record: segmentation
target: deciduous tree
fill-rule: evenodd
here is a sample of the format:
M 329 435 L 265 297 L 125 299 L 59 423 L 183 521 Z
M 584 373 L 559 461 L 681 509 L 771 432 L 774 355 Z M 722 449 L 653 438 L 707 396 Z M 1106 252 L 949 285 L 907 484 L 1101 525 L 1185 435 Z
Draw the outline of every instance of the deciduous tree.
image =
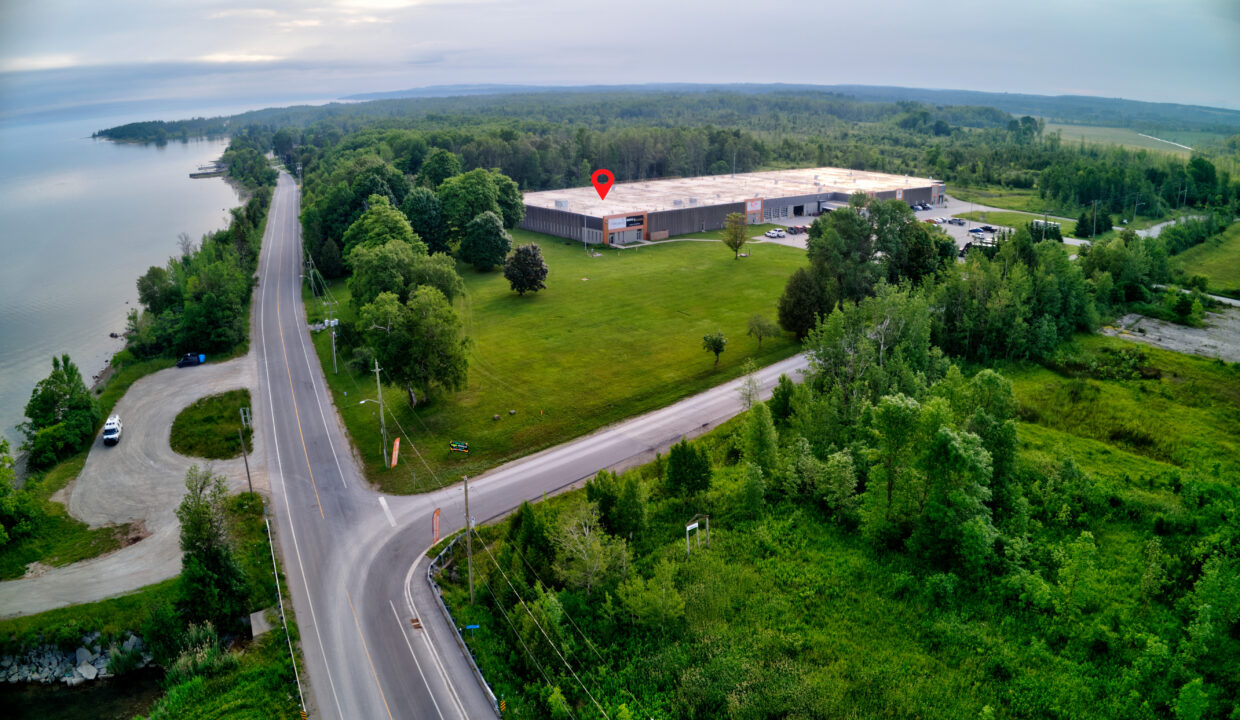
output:
M 755 338 L 758 343 L 758 349 L 761 349 L 763 339 L 770 337 L 775 337 L 779 335 L 780 329 L 778 324 L 766 316 L 756 314 L 751 316 L 748 322 L 748 335 Z
M 489 211 L 480 214 L 468 223 L 460 246 L 459 255 L 462 260 L 472 265 L 480 272 L 486 272 L 502 265 L 511 247 L 511 238 L 503 227 L 502 222 L 496 213 Z
M 468 232 L 467 227 L 477 216 L 488 212 L 493 213 L 502 224 L 502 212 L 498 202 L 499 193 L 491 174 L 487 170 L 478 169 L 447 179 L 436 192 L 441 204 L 444 224 L 450 239 L 464 242 Z
M 447 235 L 443 220 L 441 203 L 433 191 L 425 187 L 416 187 L 405 197 L 400 209 L 407 218 L 415 234 L 425 242 L 430 253 L 446 253 L 450 251 Z
M 424 160 L 418 173 L 418 184 L 423 187 L 435 190 L 447 179 L 461 174 L 462 168 L 459 157 L 450 151 L 439 148 L 433 148 Z
M 555 563 L 556 573 L 565 584 L 576 589 L 584 589 L 588 597 L 596 587 L 612 578 L 626 558 L 627 550 L 624 540 L 618 540 L 605 532 L 599 523 L 598 509 L 592 504 L 585 502 L 566 511 L 552 539 L 556 549 L 557 559 Z
M 731 213 L 726 216 L 722 240 L 725 245 L 734 251 L 734 259 L 739 259 L 739 251 L 748 240 L 746 217 L 743 213 Z
M 244 575 L 234 556 L 228 537 L 224 506 L 226 491 L 223 475 L 213 475 L 209 468 L 200 469 L 195 464 L 187 471 L 185 483 L 187 492 L 176 511 L 180 526 L 180 543 L 183 555 L 178 606 L 184 619 L 194 622 L 211 621 L 218 627 L 231 628 L 237 625 L 239 617 L 245 612 L 246 588 Z
M 353 249 L 360 245 L 380 246 L 394 239 L 408 244 L 416 255 L 423 255 L 427 254 L 426 245 L 414 235 L 409 222 L 401 211 L 392 206 L 387 198 L 379 195 L 370 196 L 370 207 L 350 225 L 343 237 L 343 255 L 347 264 L 351 264 L 350 256 Z
M 721 353 L 725 350 L 728 341 L 722 332 L 716 332 L 704 336 L 702 345 L 703 349 L 714 354 L 715 361 L 714 364 L 717 368 Z
M 508 256 L 504 264 L 504 276 L 509 281 L 511 289 L 521 295 L 527 292 L 535 292 L 545 288 L 545 282 L 548 272 L 548 268 L 542 256 L 541 248 L 537 244 L 531 243 L 516 247 L 512 254 Z

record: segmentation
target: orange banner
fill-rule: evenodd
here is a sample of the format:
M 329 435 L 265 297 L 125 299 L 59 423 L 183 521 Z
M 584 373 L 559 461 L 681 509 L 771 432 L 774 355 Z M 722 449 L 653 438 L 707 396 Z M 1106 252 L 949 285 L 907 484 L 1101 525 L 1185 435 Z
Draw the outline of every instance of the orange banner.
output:
M 391 467 L 395 467 L 397 463 L 399 450 L 399 443 L 400 439 L 398 436 L 394 441 L 391 462 Z
M 433 543 L 437 543 L 439 541 L 440 533 L 440 517 L 441 513 L 439 508 L 436 508 L 432 517 L 433 539 Z

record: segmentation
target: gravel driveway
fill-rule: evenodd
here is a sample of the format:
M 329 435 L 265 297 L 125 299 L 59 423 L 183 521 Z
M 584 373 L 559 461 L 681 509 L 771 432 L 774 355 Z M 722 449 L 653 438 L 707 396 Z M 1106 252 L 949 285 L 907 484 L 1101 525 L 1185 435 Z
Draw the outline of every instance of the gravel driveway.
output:
M 0 617 L 22 615 L 118 595 L 175 576 L 180 572 L 179 526 L 174 512 L 185 492 L 184 479 L 189 465 L 210 463 L 214 471 L 225 475 L 231 492 L 247 487 L 243 460 L 206 461 L 178 455 L 169 447 L 170 427 L 178 412 L 202 397 L 245 387 L 256 397 L 257 371 L 254 353 L 241 358 L 184 369 L 170 368 L 136 381 L 115 407 L 125 426 L 122 441 L 108 448 L 96 437 L 81 475 L 67 488 L 69 513 L 93 527 L 136 521 L 142 521 L 150 536 L 130 546 L 101 557 L 49 570 L 38 576 L 0 583 Z M 255 422 L 254 450 L 249 461 L 255 490 L 268 490 L 262 423 Z

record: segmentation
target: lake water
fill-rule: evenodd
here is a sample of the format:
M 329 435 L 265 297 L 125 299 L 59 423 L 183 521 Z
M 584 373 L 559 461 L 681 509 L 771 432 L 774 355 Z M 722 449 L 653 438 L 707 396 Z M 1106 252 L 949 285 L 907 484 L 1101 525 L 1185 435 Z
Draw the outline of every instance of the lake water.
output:
M 80 368 L 87 383 L 124 344 L 108 334 L 124 332 L 128 310 L 136 306 L 136 280 L 150 265 L 162 265 L 177 251 L 177 234 L 186 231 L 196 242 L 203 234 L 226 226 L 229 209 L 239 204 L 239 196 L 222 178 L 190 179 L 187 174 L 222 155 L 227 141 L 205 140 L 169 144 L 163 147 L 117 144 L 88 137 L 94 130 L 150 116 L 53 119 L 35 124 L 0 123 L 0 433 L 16 447 L 20 437 L 14 427 L 24 419 L 24 408 L 34 384 L 51 370 L 51 356 L 67 352 Z

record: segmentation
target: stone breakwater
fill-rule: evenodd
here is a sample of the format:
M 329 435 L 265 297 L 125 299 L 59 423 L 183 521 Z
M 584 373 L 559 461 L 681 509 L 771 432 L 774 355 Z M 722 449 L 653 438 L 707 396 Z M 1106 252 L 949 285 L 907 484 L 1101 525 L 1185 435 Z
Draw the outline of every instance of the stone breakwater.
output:
M 131 633 L 127 633 L 125 640 L 118 644 L 113 642 L 106 649 L 99 645 L 100 633 L 94 632 L 81 637 L 81 646 L 67 653 L 52 645 L 37 646 L 24 655 L 0 657 L 0 678 L 10 683 L 40 683 L 47 684 L 62 682 L 72 687 L 88 681 L 110 677 L 108 667 L 111 660 L 121 654 L 132 655 L 132 667 L 138 668 L 145 667 L 151 663 L 151 657 L 142 640 Z

